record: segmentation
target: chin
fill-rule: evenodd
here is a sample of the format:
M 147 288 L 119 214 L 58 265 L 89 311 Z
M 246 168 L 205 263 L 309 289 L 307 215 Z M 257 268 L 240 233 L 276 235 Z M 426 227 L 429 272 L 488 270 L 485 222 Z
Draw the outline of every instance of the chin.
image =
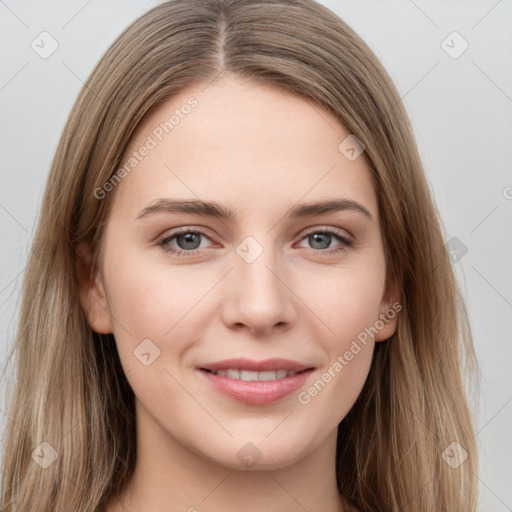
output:
M 229 469 L 239 471 L 260 471 L 277 470 L 285 468 L 297 462 L 301 457 L 306 455 L 306 447 L 302 444 L 298 445 L 292 444 L 284 444 L 282 439 L 276 437 L 273 441 L 265 440 L 258 441 L 262 436 L 255 436 L 256 440 L 241 442 L 234 440 L 230 441 L 230 449 L 225 450 L 221 453 L 209 454 L 202 455 L 208 458 L 213 462 Z

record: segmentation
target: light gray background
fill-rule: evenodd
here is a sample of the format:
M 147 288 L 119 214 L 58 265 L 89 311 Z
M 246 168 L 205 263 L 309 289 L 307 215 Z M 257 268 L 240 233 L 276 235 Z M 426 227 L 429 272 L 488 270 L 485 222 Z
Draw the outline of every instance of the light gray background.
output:
M 481 400 L 474 406 L 478 427 L 477 439 L 481 450 L 481 508 L 487 512 L 512 511 L 512 381 L 510 377 L 512 356 L 512 174 L 511 170 L 512 154 L 512 2 L 508 0 L 453 1 L 402 0 L 322 0 L 329 7 L 357 31 L 381 59 L 396 84 L 410 115 L 429 181 L 446 226 L 446 240 L 456 236 L 468 250 L 454 266 L 466 297 L 483 376 Z M 79 89 L 105 50 L 131 21 L 159 2 L 153 1 L 0 1 L 0 105 L 1 113 L 0 136 L 0 236 L 0 314 L 1 322 L 0 363 L 4 363 L 15 332 L 21 282 L 47 174 L 60 135 Z M 43 60 L 30 45 L 44 30 L 50 33 L 60 45 L 51 56 Z M 469 43 L 468 49 L 457 58 L 450 57 L 440 45 L 455 30 Z M 0 432 L 7 420 L 4 405 L 9 380 L 2 381 L 0 409 Z M 449 38 L 446 42 L 454 53 L 462 48 L 460 40 Z

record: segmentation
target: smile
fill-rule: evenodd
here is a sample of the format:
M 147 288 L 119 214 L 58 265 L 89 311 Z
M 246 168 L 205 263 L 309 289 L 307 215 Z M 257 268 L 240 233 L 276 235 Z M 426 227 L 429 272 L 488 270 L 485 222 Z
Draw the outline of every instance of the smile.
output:
M 296 375 L 299 372 L 292 370 L 281 369 L 274 371 L 263 371 L 259 372 L 255 371 L 240 369 L 228 369 L 226 370 L 219 370 L 215 371 L 205 370 L 209 371 L 215 375 L 248 382 L 251 381 L 273 381 L 282 379 Z
M 303 386 L 316 368 L 309 365 L 286 359 L 269 359 L 262 361 L 256 361 L 242 358 L 240 359 L 232 359 L 201 365 L 196 370 L 207 386 L 222 395 L 243 404 L 260 406 L 277 402 L 289 396 Z

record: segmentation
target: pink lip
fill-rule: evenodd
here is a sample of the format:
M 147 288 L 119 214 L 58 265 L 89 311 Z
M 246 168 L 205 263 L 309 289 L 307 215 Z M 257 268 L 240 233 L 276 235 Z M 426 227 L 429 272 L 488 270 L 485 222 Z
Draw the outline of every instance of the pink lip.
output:
M 297 372 L 312 368 L 312 366 L 304 364 L 288 359 L 275 358 L 258 361 L 242 358 L 235 358 L 202 365 L 198 368 L 214 371 L 232 369 L 243 369 L 251 371 L 273 371 L 281 369 L 292 370 L 297 371 Z
M 198 370 L 217 391 L 245 404 L 252 405 L 263 405 L 275 402 L 294 392 L 302 386 L 315 368 L 290 360 L 280 359 L 270 359 L 258 362 L 245 359 L 232 359 L 202 366 Z M 281 369 L 292 370 L 299 372 L 295 375 L 272 381 L 245 381 L 216 375 L 206 370 L 225 370 L 228 369 L 243 369 L 253 371 L 269 371 Z

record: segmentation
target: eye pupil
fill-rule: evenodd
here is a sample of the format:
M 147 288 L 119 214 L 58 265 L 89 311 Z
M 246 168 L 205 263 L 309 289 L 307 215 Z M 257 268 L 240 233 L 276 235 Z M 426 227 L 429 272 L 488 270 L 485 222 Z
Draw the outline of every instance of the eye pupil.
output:
M 176 237 L 176 241 L 178 245 L 182 249 L 197 249 L 200 244 L 200 234 L 196 233 L 185 233 L 187 234 L 180 235 Z M 184 244 L 180 243 L 180 239 L 184 239 Z
M 331 239 L 331 235 L 324 233 L 316 233 L 309 236 L 311 242 L 314 249 L 324 249 L 329 247 Z M 324 245 L 320 247 L 315 247 L 313 243 L 320 242 L 320 246 L 324 242 Z M 325 240 L 327 240 L 327 244 L 325 244 Z

